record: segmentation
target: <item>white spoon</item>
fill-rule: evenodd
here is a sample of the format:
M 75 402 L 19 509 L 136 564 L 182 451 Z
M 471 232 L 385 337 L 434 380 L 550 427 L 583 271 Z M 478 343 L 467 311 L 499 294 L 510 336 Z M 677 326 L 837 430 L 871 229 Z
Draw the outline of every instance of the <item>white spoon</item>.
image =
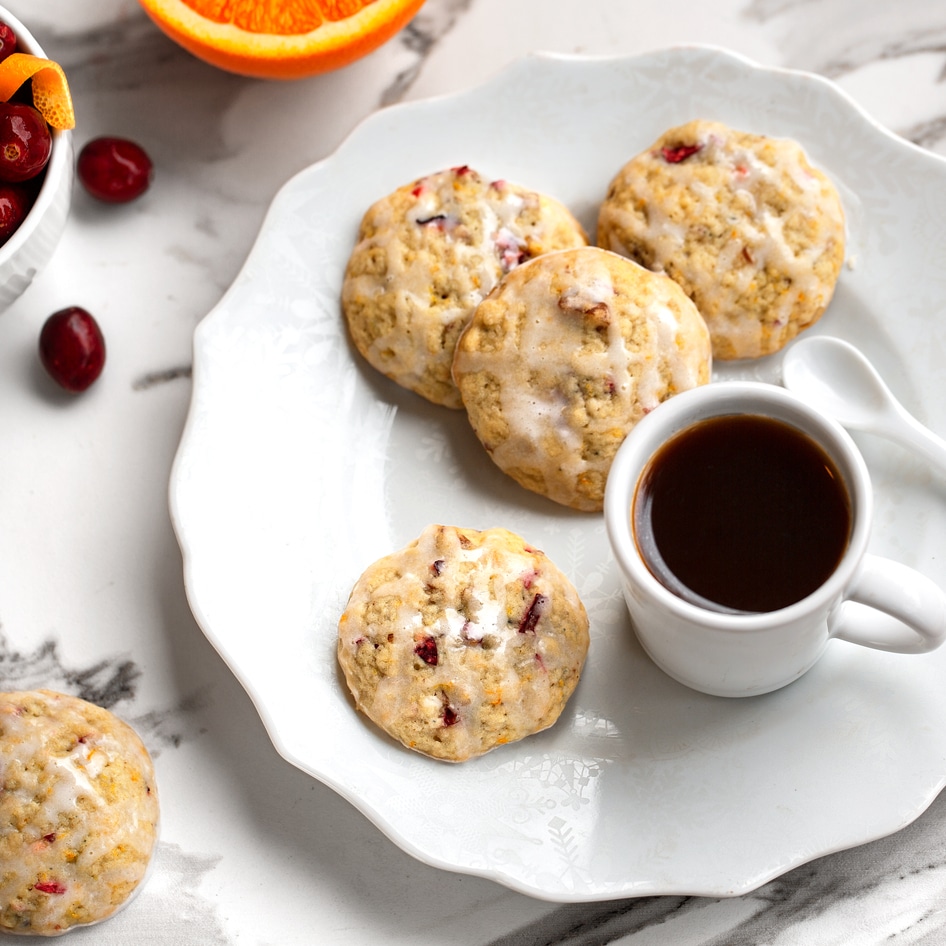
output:
M 782 364 L 782 382 L 785 387 L 801 396 L 846 427 L 883 436 L 915 451 L 946 473 L 946 442 L 917 421 L 896 399 L 872 365 L 857 348 L 838 338 L 823 336 L 812 336 L 795 342 L 785 353 Z

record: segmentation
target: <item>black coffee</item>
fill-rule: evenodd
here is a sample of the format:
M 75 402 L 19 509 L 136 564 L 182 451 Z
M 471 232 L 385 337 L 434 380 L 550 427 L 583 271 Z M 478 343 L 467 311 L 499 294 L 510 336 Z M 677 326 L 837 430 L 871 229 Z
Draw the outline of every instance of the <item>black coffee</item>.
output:
M 760 415 L 728 415 L 701 421 L 677 434 L 655 454 L 643 474 L 634 500 L 634 530 L 639 550 L 653 575 L 678 596 L 718 609 L 765 613 L 785 607 L 815 591 L 833 572 L 847 547 L 851 526 L 851 504 L 839 470 L 818 444 L 789 424 Z

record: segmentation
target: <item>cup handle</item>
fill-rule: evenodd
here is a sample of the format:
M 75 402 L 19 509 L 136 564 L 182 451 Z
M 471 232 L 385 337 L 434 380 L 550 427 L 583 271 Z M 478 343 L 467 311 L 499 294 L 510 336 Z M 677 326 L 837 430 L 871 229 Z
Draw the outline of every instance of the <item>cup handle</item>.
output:
M 845 602 L 829 617 L 828 625 L 830 636 L 853 643 L 889 652 L 917 654 L 934 650 L 946 640 L 946 595 L 931 579 L 898 562 L 874 555 L 866 554 L 848 589 Z M 874 610 L 867 612 L 845 606 L 850 601 Z M 886 616 L 897 619 L 892 623 Z

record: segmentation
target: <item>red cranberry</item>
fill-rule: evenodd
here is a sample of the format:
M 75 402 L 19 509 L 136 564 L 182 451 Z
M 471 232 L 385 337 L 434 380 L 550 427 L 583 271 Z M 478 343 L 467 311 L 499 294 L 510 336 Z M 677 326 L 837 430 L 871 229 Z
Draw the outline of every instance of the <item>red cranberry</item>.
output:
M 90 141 L 82 148 L 78 158 L 77 167 L 78 177 L 90 194 L 100 200 L 111 203 L 125 203 L 138 197 L 149 188 L 153 175 L 153 165 L 146 152 L 136 143 L 126 139 L 115 137 L 101 137 Z
M 13 30 L 8 24 L 0 22 L 0 63 L 13 53 L 17 51 L 17 37 Z
M 0 102 L 0 180 L 11 182 L 22 182 L 34 177 L 46 166 L 50 156 L 52 144 L 50 132 L 45 120 L 35 108 L 27 104 L 15 102 Z
M 459 715 L 453 708 L 448 705 L 444 705 L 441 717 L 444 727 L 450 727 L 457 724 L 460 719 Z
M 537 625 L 548 603 L 548 597 L 542 594 L 536 592 L 525 614 L 521 620 L 518 629 L 518 633 L 535 633 Z
M 433 666 L 437 666 L 439 658 L 437 644 L 434 638 L 427 636 L 415 644 L 414 653 L 427 664 Z
M 661 147 L 661 153 L 665 161 L 669 163 L 680 163 L 695 154 L 701 151 L 703 146 L 702 144 L 679 144 L 673 147 L 667 146 Z
M 4 244 L 18 227 L 28 212 L 32 203 L 32 194 L 26 187 L 16 184 L 0 184 L 0 244 Z
M 81 307 L 74 306 L 58 311 L 49 317 L 42 328 L 39 340 L 39 350 L 41 362 L 54 380 L 69 392 L 78 393 L 88 388 L 101 374 L 105 360 L 105 342 L 99 326 L 91 314 Z
M 38 890 L 44 893 L 58 895 L 66 894 L 67 887 L 56 881 L 38 881 L 33 884 L 34 889 Z

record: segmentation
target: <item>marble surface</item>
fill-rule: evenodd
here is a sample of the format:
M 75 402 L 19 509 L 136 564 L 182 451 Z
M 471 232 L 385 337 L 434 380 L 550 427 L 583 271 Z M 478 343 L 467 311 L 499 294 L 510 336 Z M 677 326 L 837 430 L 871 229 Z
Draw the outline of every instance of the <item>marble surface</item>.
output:
M 284 762 L 273 747 L 248 696 L 199 630 L 189 610 L 167 504 L 168 476 L 189 405 L 192 332 L 239 272 L 274 193 L 290 175 L 332 152 L 360 119 L 384 105 L 473 87 L 531 50 L 605 54 L 633 53 L 691 41 L 725 46 L 767 65 L 803 68 L 831 77 L 881 123 L 919 145 L 946 157 L 946 6 L 925 0 L 865 4 L 855 0 L 671 0 L 656 8 L 599 0 L 429 0 L 411 26 L 370 57 L 338 73 L 287 84 L 250 80 L 215 71 L 180 51 L 151 25 L 134 0 L 7 0 L 69 76 L 77 111 L 76 145 L 105 132 L 142 142 L 156 162 L 156 183 L 144 199 L 126 207 L 99 207 L 77 189 L 65 234 L 49 267 L 0 321 L 0 690 L 50 686 L 106 705 L 137 727 L 155 757 L 163 806 L 163 832 L 153 878 L 129 908 L 103 926 L 70 933 L 70 941 L 89 943 L 309 944 L 606 944 L 732 945 L 946 943 L 946 801 L 941 796 L 914 822 L 888 837 L 816 860 L 738 898 L 661 897 L 564 906 L 528 898 L 481 879 L 438 871 L 403 853 L 333 791 Z M 49 312 L 75 303 L 95 312 L 109 341 L 107 372 L 84 397 L 66 400 L 43 375 L 34 355 L 39 328 Z

